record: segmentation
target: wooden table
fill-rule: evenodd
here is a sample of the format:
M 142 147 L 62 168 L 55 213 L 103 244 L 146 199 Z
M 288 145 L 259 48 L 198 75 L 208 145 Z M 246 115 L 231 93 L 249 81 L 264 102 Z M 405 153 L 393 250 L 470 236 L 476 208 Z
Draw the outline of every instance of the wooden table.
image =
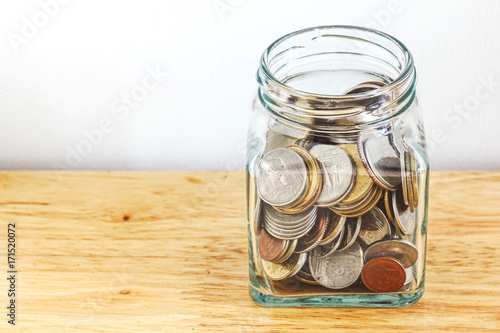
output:
M 7 223 L 16 223 L 17 314 L 16 327 L 7 324 L 8 284 L 5 278 L 0 279 L 1 332 L 131 332 L 182 331 L 279 332 L 291 329 L 306 331 L 332 330 L 373 332 L 408 331 L 498 332 L 500 328 L 500 172 L 432 172 L 431 183 L 426 291 L 421 301 L 412 307 L 400 309 L 284 308 L 266 308 L 256 305 L 248 296 L 247 240 L 245 222 L 245 175 L 241 172 L 33 172 L 1 172 L 0 209 L 2 256 L 1 265 L 7 276 Z

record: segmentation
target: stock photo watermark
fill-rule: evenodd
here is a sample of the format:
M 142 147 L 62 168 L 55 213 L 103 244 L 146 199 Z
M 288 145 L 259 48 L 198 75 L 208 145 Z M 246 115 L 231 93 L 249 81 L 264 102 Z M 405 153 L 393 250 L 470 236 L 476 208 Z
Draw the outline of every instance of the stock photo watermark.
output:
M 7 225 L 7 275 L 8 287 L 7 294 L 8 298 L 7 311 L 8 324 L 12 325 L 16 325 L 17 313 L 17 298 L 18 294 L 17 285 L 17 277 L 18 269 L 16 260 L 17 256 L 16 241 L 17 234 L 16 227 L 17 227 L 16 222 L 10 221 Z
M 243 2 L 243 0 L 217 0 L 213 1 L 212 5 L 218 16 L 221 21 L 225 20 L 227 14 L 233 12 L 235 8 L 239 7 Z
M 113 120 L 112 117 L 102 117 L 96 127 L 82 131 L 83 138 L 74 145 L 67 145 L 65 149 L 66 151 L 64 162 L 54 161 L 52 164 L 52 168 L 59 171 L 58 178 L 61 179 L 63 173 L 70 169 L 78 167 L 83 162 L 85 158 L 92 154 L 95 148 L 99 146 L 104 142 L 105 138 L 114 132 L 118 124 L 117 120 Z M 146 69 L 146 73 L 140 83 L 134 86 L 127 93 L 123 93 L 110 104 L 110 112 L 121 122 L 125 121 L 130 115 L 133 110 L 137 109 L 142 102 L 144 102 L 150 93 L 158 88 L 164 81 L 168 73 L 162 69 L 160 65 L 153 67 L 149 65 Z
M 18 32 L 7 32 L 7 38 L 11 46 L 15 52 L 19 52 L 20 48 L 24 45 L 29 43 L 32 39 L 36 38 L 43 29 L 47 27 L 52 20 L 59 15 L 62 6 L 66 5 L 72 0 L 40 0 L 38 3 L 39 8 L 31 15 L 27 17 L 25 16 L 21 17 L 21 26 Z
M 471 116 L 476 116 L 481 111 L 480 108 L 486 101 L 492 97 L 494 93 L 500 91 L 500 81 L 497 80 L 497 75 L 491 74 L 486 77 L 481 75 L 478 79 L 479 83 L 475 87 L 472 93 L 466 96 L 461 102 L 454 105 L 442 114 L 443 122 L 444 126 L 433 129 L 427 139 L 427 144 L 430 154 L 435 150 L 437 145 L 442 144 L 448 140 L 450 136 L 450 131 L 458 131 Z

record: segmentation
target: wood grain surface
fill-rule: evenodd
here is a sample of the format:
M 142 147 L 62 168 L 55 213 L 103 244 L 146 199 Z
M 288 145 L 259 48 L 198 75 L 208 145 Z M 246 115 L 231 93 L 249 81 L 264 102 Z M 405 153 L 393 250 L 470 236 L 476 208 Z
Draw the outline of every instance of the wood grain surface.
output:
M 6 278 L 0 279 L 0 332 L 169 332 L 178 331 L 279 332 L 293 330 L 316 332 L 322 330 L 377 332 L 401 331 L 450 332 L 499 332 L 500 326 L 500 172 L 432 172 L 431 181 L 426 288 L 422 301 L 413 306 L 401 309 L 267 308 L 256 305 L 247 294 L 248 277 L 245 196 L 245 177 L 243 172 L 67 172 L 63 174 L 52 172 L 1 172 L 0 177 L 0 243 L 3 248 L 0 266 L 7 276 L 7 224 L 15 221 L 17 232 L 17 323 L 15 327 L 7 324 L 8 287 Z

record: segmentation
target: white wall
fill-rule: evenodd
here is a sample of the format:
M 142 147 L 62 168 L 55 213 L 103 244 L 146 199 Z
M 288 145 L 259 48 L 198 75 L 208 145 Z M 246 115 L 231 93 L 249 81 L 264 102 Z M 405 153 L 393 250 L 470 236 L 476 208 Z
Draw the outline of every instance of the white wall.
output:
M 0 169 L 7 169 L 209 169 L 243 169 L 248 107 L 256 86 L 255 75 L 260 55 L 267 45 L 282 35 L 302 28 L 320 25 L 344 24 L 374 27 L 393 35 L 405 43 L 414 53 L 419 73 L 419 89 L 428 139 L 431 145 L 431 166 L 435 169 L 500 169 L 500 3 L 495 1 L 372 1 L 227 0 L 171 1 L 24 0 L 20 1 L 1 1 L 0 9 Z M 143 101 L 129 108 L 120 99 L 134 91 L 140 94 L 144 79 L 149 89 Z M 94 133 L 106 131 L 89 143 L 85 133 Z M 148 77 L 150 72 L 160 70 L 158 83 Z M 89 155 L 68 158 L 74 149 Z M 47 21 L 42 6 L 52 14 Z M 30 29 L 33 22 L 41 27 Z

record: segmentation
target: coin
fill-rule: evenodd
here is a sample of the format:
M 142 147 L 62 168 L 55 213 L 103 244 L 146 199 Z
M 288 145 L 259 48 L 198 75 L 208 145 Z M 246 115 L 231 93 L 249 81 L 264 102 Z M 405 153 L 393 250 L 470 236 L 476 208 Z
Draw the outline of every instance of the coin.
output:
M 378 257 L 367 262 L 364 266 L 361 272 L 361 277 L 364 284 L 367 288 L 375 292 L 392 292 L 396 291 L 402 287 L 406 278 L 405 269 L 401 263 L 398 260 L 391 257 Z
M 342 148 L 347 152 L 355 164 L 356 172 L 355 182 L 353 187 L 349 194 L 338 203 L 341 204 L 348 205 L 353 204 L 365 197 L 369 193 L 372 186 L 373 186 L 373 182 L 368 174 L 365 169 L 361 161 L 357 148 L 357 144 L 350 144 L 346 145 L 338 145 Z
M 274 261 L 283 255 L 288 245 L 288 241 L 279 239 L 272 236 L 264 229 L 259 236 L 259 253 L 262 259 L 269 261 Z
M 338 202 L 348 194 L 349 190 L 353 187 L 354 183 L 355 170 L 351 159 L 349 155 L 345 150 L 338 146 L 321 144 L 316 144 L 309 151 L 319 163 L 323 177 L 323 184 L 320 195 L 316 201 L 315 205 L 320 206 L 329 206 Z
M 391 133 L 386 134 L 374 133 L 361 135 L 358 142 L 358 149 L 361 160 L 367 172 L 376 184 L 386 190 L 391 191 L 395 190 L 401 182 L 401 164 L 399 151 L 391 144 L 392 140 L 390 139 Z
M 261 260 L 263 269 L 264 271 L 271 280 L 277 281 L 287 279 L 293 276 L 301 269 L 305 262 L 308 254 L 293 254 L 289 259 L 284 262 L 279 264 L 270 262 L 269 261 Z
M 309 232 L 314 225 L 314 220 L 312 220 L 306 225 L 302 228 L 297 230 L 285 230 L 277 228 L 268 223 L 268 220 L 265 220 L 265 229 L 272 235 L 277 238 L 287 240 L 291 240 L 299 238 L 303 236 Z
M 307 188 L 307 179 L 308 181 L 307 167 L 300 155 L 292 150 L 284 148 L 275 149 L 263 156 L 258 165 L 257 172 L 257 189 L 262 200 L 274 206 L 282 206 L 292 204 L 301 197 Z
M 321 210 L 319 210 L 317 219 L 315 224 L 311 230 L 305 235 L 298 240 L 298 245 L 294 252 L 298 253 L 303 253 L 308 252 L 312 250 L 319 244 L 323 237 L 328 226 L 328 212 L 325 208 Z
M 354 205 L 339 206 L 339 205 L 333 207 L 329 207 L 331 210 L 340 215 L 348 217 L 356 217 L 364 214 L 373 208 L 377 204 L 383 193 L 382 188 L 373 185 L 373 189 L 369 195 L 364 199 L 358 203 Z
M 346 217 L 341 216 L 334 213 L 328 210 L 328 212 L 327 210 L 329 222 L 328 227 L 323 238 L 319 244 L 320 245 L 325 245 L 331 243 L 340 233 L 344 226 L 346 219 Z
M 304 194 L 295 204 L 289 205 L 282 207 L 274 207 L 278 210 L 287 214 L 296 214 L 306 210 L 313 206 L 320 194 L 322 183 L 322 177 L 321 170 L 318 163 L 310 153 L 305 148 L 295 145 L 291 145 L 286 148 L 297 153 L 305 162 L 307 171 L 308 185 Z
M 409 209 L 413 214 L 415 206 L 414 200 L 413 193 L 412 177 L 411 164 L 410 159 L 411 161 L 411 156 L 410 152 L 407 152 L 407 156 L 405 160 L 406 172 L 406 177 L 407 186 L 406 184 L 407 190 L 407 197 Z
M 284 254 L 279 258 L 272 262 L 278 263 L 282 263 L 289 259 L 294 252 L 297 245 L 297 239 L 293 239 L 295 240 L 286 241 L 288 242 L 288 246 L 284 252 Z
M 383 82 L 373 81 L 369 81 L 356 85 L 356 86 L 349 89 L 345 92 L 344 91 L 344 95 L 355 94 L 371 91 L 377 89 L 386 85 L 387 84 Z
M 344 233 L 345 229 L 343 227 L 340 231 L 340 233 L 336 236 L 334 240 L 327 244 L 318 246 L 311 252 L 310 256 L 315 256 L 321 258 L 328 256 L 337 250 L 339 247 L 343 238 Z
M 347 249 L 353 245 L 357 238 L 361 228 L 361 217 L 357 217 L 353 218 L 347 218 L 344 228 L 344 233 L 343 238 L 339 247 L 338 246 L 337 252 L 343 251 Z
M 417 154 L 412 148 L 412 152 L 410 155 L 410 160 L 411 180 L 412 184 L 413 194 L 414 207 L 416 208 L 418 205 L 419 194 L 418 191 L 418 169 L 417 160 L 415 154 Z
M 252 228 L 255 235 L 259 236 L 262 228 L 262 200 L 258 194 L 255 182 L 255 178 L 252 172 L 249 172 L 248 189 L 248 217 L 250 225 Z
M 279 211 L 269 205 L 265 205 L 264 210 L 265 214 L 270 220 L 278 225 L 282 228 L 290 227 L 294 228 L 300 225 L 306 224 L 310 219 L 317 211 L 317 207 L 312 207 L 309 209 L 300 213 L 294 214 L 286 214 Z
M 384 206 L 386 214 L 386 215 L 391 223 L 392 222 L 394 221 L 394 214 L 392 210 L 392 192 L 386 191 L 385 190 L 384 197 Z
M 418 257 L 418 251 L 414 244 L 405 240 L 393 239 L 378 242 L 373 244 L 365 250 L 365 262 L 369 262 L 371 260 L 375 258 L 382 257 L 392 257 L 400 261 L 402 265 L 406 268 L 412 266 L 416 261 Z
M 402 190 L 404 202 L 407 205 L 409 205 L 409 197 L 408 192 L 409 194 L 408 181 L 408 171 L 407 167 L 408 153 L 406 150 L 402 155 L 401 161 L 402 177 Z
M 280 239 L 289 240 L 300 238 L 309 232 L 314 225 L 317 215 L 317 208 L 313 206 L 310 210 L 300 213 L 301 214 L 287 215 L 275 210 L 272 206 L 266 205 L 264 209 L 264 227 L 271 235 Z
M 360 245 L 356 241 L 351 247 L 344 251 L 340 252 L 337 251 L 328 256 L 324 257 L 310 256 L 309 261 L 309 265 L 311 273 L 314 279 L 323 286 L 332 289 L 340 289 L 345 288 L 353 284 L 359 278 L 363 265 L 363 251 Z
M 395 223 L 400 230 L 404 234 L 410 234 L 414 232 L 415 226 L 415 213 L 410 210 L 409 206 L 406 206 L 404 202 L 402 191 L 399 189 L 392 194 L 392 207 L 394 214 L 394 219 Z
M 307 284 L 314 285 L 319 285 L 319 283 L 315 280 L 314 279 L 310 271 L 309 266 L 309 254 L 302 268 L 301 269 L 295 276 L 298 280 Z
M 300 132 L 294 130 L 288 126 L 283 125 L 278 123 L 269 129 L 266 139 L 266 145 L 264 151 L 264 155 L 273 150 L 277 148 L 285 147 L 293 143 L 297 140 L 296 137 L 300 135 Z
M 315 225 L 306 235 L 299 239 L 300 244 L 308 245 L 317 242 L 325 232 L 328 226 L 328 211 L 324 209 L 320 209 L 318 213 Z
M 388 221 L 386 217 L 383 213 L 378 207 L 374 207 L 368 212 L 361 216 L 361 228 L 358 236 L 359 240 L 363 245 L 368 246 L 376 242 L 386 238 L 390 237 L 391 233 L 391 229 Z

